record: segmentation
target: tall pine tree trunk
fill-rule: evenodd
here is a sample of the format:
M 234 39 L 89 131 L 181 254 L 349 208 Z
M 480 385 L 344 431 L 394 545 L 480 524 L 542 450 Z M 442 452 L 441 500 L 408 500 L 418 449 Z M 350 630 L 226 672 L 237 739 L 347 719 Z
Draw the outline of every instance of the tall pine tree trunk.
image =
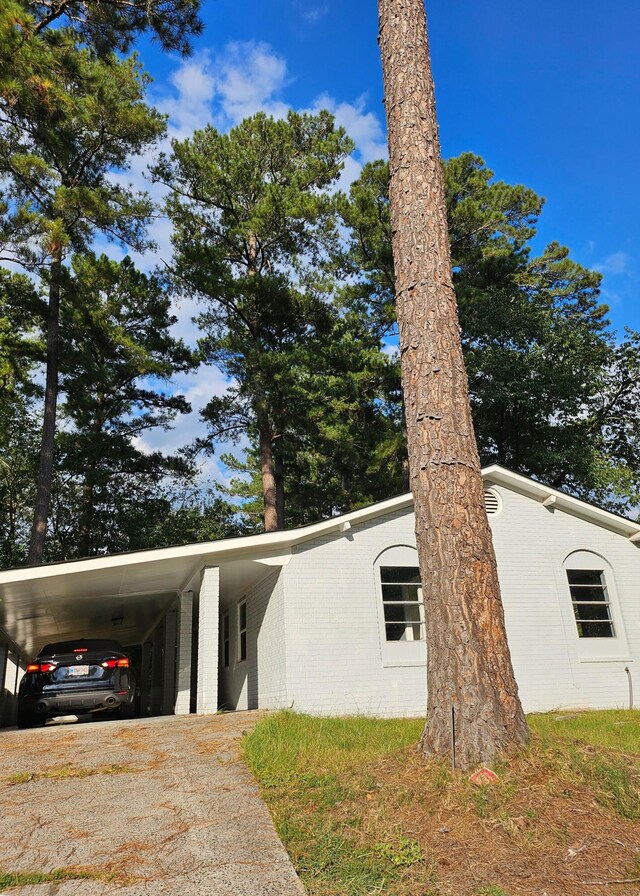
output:
M 276 496 L 276 506 L 278 529 L 285 529 L 285 506 L 286 502 L 285 489 L 285 482 L 284 465 L 281 453 L 281 440 L 279 444 L 280 450 L 276 451 L 275 466 Z
M 59 321 L 62 272 L 62 249 L 56 249 L 53 256 L 50 276 L 46 342 L 46 377 L 44 410 L 35 506 L 31 537 L 27 563 L 32 566 L 42 563 L 50 505 L 53 470 L 53 460 L 56 424 L 58 389 Z
M 473 429 L 451 269 L 443 181 L 423 0 L 379 0 L 379 39 L 383 68 L 390 160 L 390 197 L 403 385 L 409 450 L 411 486 L 415 504 L 417 544 L 423 585 L 427 635 L 428 717 L 420 745 L 427 755 L 448 755 L 451 749 L 451 716 L 454 708 L 457 761 L 462 769 L 492 758 L 496 753 L 527 741 L 527 729 L 518 694 L 506 637 L 494 550 L 484 504 L 480 464 Z
M 264 524 L 266 532 L 275 531 L 279 529 L 277 501 L 277 489 L 272 437 L 267 422 L 258 419 L 260 460 L 264 506 Z
M 94 493 L 94 485 L 95 465 L 91 464 L 86 471 L 82 488 L 81 510 L 78 528 L 77 552 L 79 557 L 87 557 L 90 553 L 92 528 L 93 523 L 95 494 Z

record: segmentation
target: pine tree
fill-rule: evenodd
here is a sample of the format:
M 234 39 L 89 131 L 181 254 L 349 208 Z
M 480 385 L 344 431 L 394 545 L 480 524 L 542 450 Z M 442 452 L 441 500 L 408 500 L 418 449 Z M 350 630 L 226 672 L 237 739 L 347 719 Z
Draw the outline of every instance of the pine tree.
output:
M 474 436 L 452 277 L 443 180 L 423 0 L 379 0 L 380 46 L 383 70 L 390 160 L 390 197 L 397 308 L 411 480 L 416 516 L 416 535 L 425 604 L 427 643 L 428 717 L 421 744 L 426 754 L 448 755 L 451 745 L 451 717 L 454 709 L 458 762 L 462 768 L 526 741 L 527 729 L 513 673 L 505 629 L 495 557 L 484 502 L 480 464 Z
M 16 52 L 16 76 L 12 81 L 2 78 L 0 142 L 0 170 L 3 174 L 5 214 L 0 233 L 3 254 L 41 277 L 49 293 L 46 315 L 46 377 L 43 426 L 36 500 L 29 563 L 42 562 L 51 489 L 58 392 L 59 333 L 60 305 L 65 302 L 69 279 L 66 261 L 72 253 L 85 251 L 97 232 L 138 248 L 144 247 L 144 227 L 152 209 L 149 199 L 118 183 L 112 175 L 113 169 L 125 169 L 130 155 L 143 152 L 164 132 L 164 118 L 143 102 L 147 80 L 135 59 L 99 59 L 89 50 L 78 48 L 70 31 L 56 28 L 23 43 L 24 49 Z
M 352 144 L 326 111 L 314 116 L 290 112 L 285 120 L 275 120 L 259 113 L 223 135 L 210 126 L 188 140 L 174 143 L 172 157 L 161 160 L 154 175 L 173 190 L 167 206 L 174 225 L 175 260 L 173 267 L 174 282 L 207 302 L 199 321 L 206 332 L 202 345 L 205 356 L 235 381 L 225 397 L 211 401 L 205 413 L 213 438 L 254 427 L 260 458 L 265 527 L 267 532 L 284 526 L 284 456 L 279 454 L 285 414 L 295 414 L 290 387 L 296 354 L 304 350 L 305 341 L 320 326 L 324 311 L 314 297 L 297 288 L 295 268 L 303 259 L 316 260 L 334 234 L 332 201 L 327 190 L 336 180 Z

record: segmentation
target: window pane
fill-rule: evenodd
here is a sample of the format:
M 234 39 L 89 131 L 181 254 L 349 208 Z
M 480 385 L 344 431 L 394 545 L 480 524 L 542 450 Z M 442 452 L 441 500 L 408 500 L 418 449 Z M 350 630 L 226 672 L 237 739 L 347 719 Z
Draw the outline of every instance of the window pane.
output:
M 247 638 L 246 631 L 242 631 L 240 635 L 240 660 L 246 660 L 247 652 Z
M 579 637 L 614 637 L 614 633 L 604 572 L 600 570 L 566 570 Z
M 247 612 L 246 603 L 244 602 L 239 605 L 239 625 L 241 629 L 246 629 L 247 621 Z
M 419 568 L 407 567 L 381 567 L 380 571 L 382 583 L 408 583 L 420 585 L 420 573 Z
M 570 585 L 593 585 L 602 586 L 603 582 L 602 575 L 602 571 L 594 570 L 567 570 L 567 576 Z
M 399 623 L 394 622 L 385 624 L 386 632 L 386 640 L 391 641 L 408 640 L 415 641 L 424 639 L 423 628 L 422 624 L 417 623 L 413 624 Z
M 571 595 L 573 600 L 579 602 L 590 602 L 595 601 L 602 602 L 606 602 L 607 600 L 606 590 L 601 586 L 570 586 Z
M 384 602 L 417 602 L 419 599 L 419 585 L 394 585 L 384 584 L 382 588 Z
M 574 610 L 575 618 L 578 620 L 588 621 L 592 620 L 609 621 L 611 618 L 608 606 L 603 604 L 574 604 Z
M 385 604 L 384 608 L 385 622 L 392 622 L 401 621 L 421 623 L 421 609 L 419 604 Z
M 577 622 L 578 632 L 580 637 L 594 637 L 603 638 L 614 637 L 613 629 L 610 622 Z

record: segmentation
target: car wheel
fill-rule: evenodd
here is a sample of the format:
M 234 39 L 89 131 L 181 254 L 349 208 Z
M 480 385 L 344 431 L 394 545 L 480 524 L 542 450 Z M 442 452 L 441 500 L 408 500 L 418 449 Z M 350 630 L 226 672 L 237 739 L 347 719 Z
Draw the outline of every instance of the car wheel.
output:
M 133 701 L 121 704 L 118 713 L 118 718 L 125 720 L 129 719 L 133 719 L 135 716 L 135 706 Z

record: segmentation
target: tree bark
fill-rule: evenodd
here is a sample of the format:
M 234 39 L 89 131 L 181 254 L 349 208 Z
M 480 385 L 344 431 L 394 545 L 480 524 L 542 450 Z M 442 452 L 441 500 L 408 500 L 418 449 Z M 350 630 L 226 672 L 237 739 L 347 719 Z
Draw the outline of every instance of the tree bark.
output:
M 484 492 L 472 421 L 451 270 L 443 180 L 423 0 L 379 0 L 379 41 L 383 67 L 390 161 L 390 198 L 400 344 L 412 490 L 415 504 L 417 545 L 424 593 L 427 645 L 428 719 L 420 744 L 426 755 L 448 755 L 451 750 L 451 716 L 454 708 L 457 765 L 463 769 L 492 759 L 497 753 L 527 741 L 527 728 L 518 695 L 507 642 L 493 544 L 484 505 Z
M 58 388 L 59 324 L 59 317 L 62 271 L 62 250 L 58 249 L 54 252 L 51 268 L 47 322 L 45 399 L 35 506 L 27 565 L 35 565 L 42 564 L 50 505 L 53 470 L 53 460 L 56 423 Z
M 92 528 L 94 512 L 94 484 L 93 479 L 95 472 L 95 466 L 91 465 L 87 470 L 84 480 L 82 490 L 82 496 L 81 511 L 78 529 L 78 545 L 77 549 L 79 557 L 87 557 L 90 553 Z
M 286 501 L 285 492 L 285 483 L 284 464 L 280 451 L 276 453 L 275 465 L 276 497 L 277 523 L 279 529 L 285 529 L 285 505 Z
M 267 426 L 259 420 L 259 442 L 263 497 L 264 503 L 264 524 L 266 532 L 276 531 L 280 528 L 278 523 L 277 492 L 272 438 Z

